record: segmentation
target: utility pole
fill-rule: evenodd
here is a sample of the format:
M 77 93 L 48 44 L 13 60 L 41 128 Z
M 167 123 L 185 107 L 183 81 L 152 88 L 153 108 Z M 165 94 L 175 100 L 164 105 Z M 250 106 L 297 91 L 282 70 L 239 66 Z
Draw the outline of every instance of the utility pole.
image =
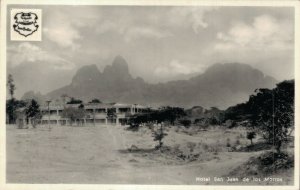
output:
M 48 126 L 49 132 L 51 128 L 50 127 L 50 107 L 49 106 L 51 102 L 51 100 L 47 100 L 46 103 L 47 101 L 48 109 Z

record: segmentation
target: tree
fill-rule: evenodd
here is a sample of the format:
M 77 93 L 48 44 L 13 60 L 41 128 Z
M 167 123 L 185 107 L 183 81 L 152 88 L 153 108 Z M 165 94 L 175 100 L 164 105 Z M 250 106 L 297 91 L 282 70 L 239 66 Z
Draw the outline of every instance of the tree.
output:
M 276 85 L 276 88 L 271 90 L 267 89 L 260 89 L 256 90 L 257 94 L 250 97 L 248 102 L 251 112 L 250 120 L 253 126 L 259 126 L 260 131 L 262 131 L 263 135 L 267 137 L 268 140 L 276 149 L 279 153 L 282 143 L 287 140 L 288 128 L 294 128 L 294 80 L 289 81 L 284 81 Z
M 16 89 L 14 82 L 13 77 L 10 73 L 8 76 L 7 83 L 7 85 L 9 92 L 10 95 L 12 100 L 14 97 L 14 92 Z
M 210 125 L 221 125 L 221 124 L 224 120 L 225 116 L 224 115 L 224 111 L 219 109 L 220 108 L 215 107 L 211 107 L 210 110 L 206 110 L 204 113 L 207 119 L 207 120 Z
M 6 101 L 6 113 L 8 117 L 8 123 L 11 124 L 15 122 L 16 111 L 16 107 L 14 106 L 15 104 L 15 99 L 10 99 Z
M 224 121 L 229 120 L 240 121 L 248 119 L 249 114 L 251 111 L 248 103 L 242 103 L 234 106 L 232 106 L 225 110 L 224 115 Z
M 139 113 L 134 115 L 130 117 L 129 122 L 130 126 L 135 129 L 139 129 L 138 128 L 141 124 L 148 123 L 155 123 L 160 124 L 158 123 L 168 122 L 174 125 L 175 120 L 179 119 L 184 116 L 185 116 L 185 113 L 183 108 L 175 107 L 163 107 L 158 110 L 147 110 L 147 112 L 143 113 Z
M 12 100 L 8 103 L 10 103 L 9 107 L 7 106 L 8 109 L 6 110 L 9 112 L 5 112 L 8 114 L 9 120 L 10 125 L 11 123 L 15 123 L 15 113 L 16 115 L 15 110 L 16 112 L 15 104 L 14 93 L 16 89 L 13 78 L 14 77 L 10 74 L 9 74 L 7 79 L 7 83 L 8 91 L 10 95 L 11 98 L 9 99 Z
M 81 104 L 82 102 L 82 100 L 77 99 L 76 100 L 73 96 L 70 101 L 66 103 L 69 104 Z
M 171 123 L 171 125 L 174 125 L 175 120 L 180 118 L 186 115 L 183 108 L 176 107 L 172 107 L 166 106 L 168 107 L 164 107 L 160 108 L 158 112 L 156 112 L 155 117 L 158 122 L 159 123 L 167 121 Z
M 25 110 L 26 118 L 27 125 L 30 118 L 31 122 L 31 123 L 34 128 L 36 128 L 37 122 L 37 121 L 41 119 L 42 115 L 40 110 L 39 105 L 33 98 L 30 103 L 28 105 Z
M 26 102 L 22 100 L 17 100 L 14 98 L 12 99 L 10 99 L 6 101 L 6 113 L 8 116 L 8 123 L 15 123 L 17 116 L 16 118 L 16 113 L 17 109 L 21 108 L 26 106 Z
M 89 103 L 102 103 L 100 100 L 95 98 L 96 99 L 92 99 Z
M 81 104 L 77 107 L 80 109 L 84 109 L 84 105 L 82 104 Z
M 183 126 L 187 128 L 190 127 L 192 122 L 190 121 L 192 120 L 186 119 L 181 119 L 183 120 L 179 120 L 179 123 L 183 125 Z
M 107 119 L 111 121 L 118 119 L 117 118 L 116 109 L 114 108 L 108 108 L 107 111 Z
M 167 133 L 164 133 L 163 129 L 163 125 L 161 122 L 160 127 L 160 129 L 156 130 L 153 131 L 152 136 L 155 138 L 152 140 L 157 141 L 160 143 L 154 148 L 159 149 L 163 146 L 163 141 L 162 141 L 165 136 L 167 136 Z
M 76 120 L 81 119 L 85 117 L 85 111 L 84 109 L 80 109 L 72 107 L 68 107 L 64 108 L 64 109 L 61 114 L 61 117 L 70 119 L 70 124 L 72 125 Z
M 274 89 L 269 89 L 263 88 L 255 90 L 255 94 L 250 96 L 249 100 L 247 102 L 233 106 L 227 109 L 225 113 L 225 120 L 231 119 L 235 122 L 236 121 L 244 121 L 246 120 L 250 122 L 252 128 L 261 133 L 264 138 L 267 139 L 268 143 L 272 144 L 279 154 L 281 146 L 283 142 L 287 141 L 287 138 L 289 129 L 293 130 L 294 126 L 294 100 L 295 96 L 294 92 L 295 84 L 294 80 L 289 80 L 278 83 Z
M 130 117 L 128 121 L 129 125 L 130 125 L 129 129 L 133 131 L 137 131 L 139 128 L 139 126 L 143 123 L 147 123 L 151 121 L 152 120 L 147 117 L 150 117 L 150 114 L 148 113 L 137 113 L 139 114 L 135 114 L 131 116 Z
M 247 132 L 247 140 L 248 138 L 251 142 L 251 145 L 253 145 L 253 141 L 252 140 L 256 137 L 256 133 L 254 132 Z

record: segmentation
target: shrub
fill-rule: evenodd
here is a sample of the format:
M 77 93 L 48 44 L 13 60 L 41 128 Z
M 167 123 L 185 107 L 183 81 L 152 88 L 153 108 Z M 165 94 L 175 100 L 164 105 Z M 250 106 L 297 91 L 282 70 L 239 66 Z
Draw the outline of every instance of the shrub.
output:
M 129 128 L 128 126 L 127 130 L 134 131 L 138 131 L 139 127 L 139 125 L 134 123 L 130 123 Z
M 219 154 L 218 153 L 221 149 L 219 145 L 220 144 L 215 144 L 211 146 L 211 152 L 215 153 L 213 154 L 215 155 Z
M 251 142 L 251 145 L 253 145 L 253 141 L 252 140 L 256 137 L 256 133 L 254 132 L 247 132 L 247 140 L 248 138 Z
M 189 142 L 188 141 L 187 146 L 190 150 L 190 152 L 193 152 L 195 147 L 196 147 L 196 143 L 192 142 Z
M 162 125 L 162 123 L 159 130 L 154 130 L 152 136 L 155 138 L 152 140 L 157 141 L 160 143 L 154 148 L 159 149 L 162 147 L 163 143 L 163 141 L 162 141 L 165 136 L 167 136 L 167 133 L 164 133 Z
M 203 143 L 202 146 L 203 150 L 207 152 L 208 152 L 209 148 L 209 146 L 205 143 Z
M 281 153 L 275 152 L 268 152 L 258 157 L 260 167 L 259 165 L 259 167 L 262 171 L 267 172 L 273 172 L 277 170 L 283 169 L 287 169 L 293 167 L 294 167 L 294 158 L 293 156 L 289 156 L 287 153 L 279 152 Z
M 180 123 L 181 124 L 185 127 L 187 128 L 190 127 L 192 122 L 190 121 L 192 120 L 187 119 L 183 119 L 179 121 Z
M 226 143 L 226 147 L 231 147 L 230 139 L 228 138 L 227 137 Z
M 241 143 L 240 142 L 240 138 L 238 136 L 236 140 L 236 145 L 240 145 Z

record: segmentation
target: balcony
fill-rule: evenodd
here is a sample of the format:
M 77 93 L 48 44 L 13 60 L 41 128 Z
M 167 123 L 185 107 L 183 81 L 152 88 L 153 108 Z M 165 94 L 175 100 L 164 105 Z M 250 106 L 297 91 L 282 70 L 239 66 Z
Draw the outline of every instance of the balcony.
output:
M 43 120 L 48 120 L 50 117 L 50 120 L 54 119 L 55 120 L 59 119 L 62 117 L 60 115 L 54 114 L 53 114 L 49 116 L 48 114 L 44 114 L 42 117 Z

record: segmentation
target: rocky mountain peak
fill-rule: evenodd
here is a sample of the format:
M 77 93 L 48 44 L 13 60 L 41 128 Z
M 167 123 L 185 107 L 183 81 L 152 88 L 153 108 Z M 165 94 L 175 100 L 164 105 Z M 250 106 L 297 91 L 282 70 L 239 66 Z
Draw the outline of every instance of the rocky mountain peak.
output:
M 131 76 L 129 72 L 129 69 L 128 64 L 125 59 L 122 56 L 118 55 L 120 56 L 116 56 L 111 65 L 109 65 L 104 68 L 103 73 L 105 76 L 123 78 L 130 78 Z
M 125 59 L 120 56 L 116 56 L 111 65 L 106 66 L 101 74 L 96 65 L 87 65 L 79 69 L 73 79 L 71 84 L 49 93 L 48 96 L 53 98 L 58 97 L 65 93 L 70 94 L 75 97 L 83 99 L 99 98 L 108 101 L 132 103 L 137 103 L 155 106 L 169 105 L 172 106 L 191 107 L 199 104 L 203 107 L 197 107 L 191 112 L 203 112 L 202 108 L 207 108 L 214 106 L 222 109 L 247 100 L 256 88 L 273 88 L 277 82 L 274 78 L 265 76 L 262 72 L 248 65 L 236 63 L 216 64 L 207 69 L 204 73 L 194 77 L 188 80 L 176 81 L 158 84 L 149 84 L 145 82 L 140 78 L 135 79 L 130 75 L 128 65 Z
M 120 66 L 121 67 L 122 66 L 128 68 L 128 64 L 127 61 L 121 56 L 119 55 L 115 57 L 112 63 L 113 66 Z
M 97 81 L 99 78 L 101 74 L 96 65 L 94 64 L 90 65 L 86 65 L 82 67 L 79 69 L 78 70 L 74 76 L 72 82 L 73 85 L 81 84 L 85 82 L 93 81 Z

